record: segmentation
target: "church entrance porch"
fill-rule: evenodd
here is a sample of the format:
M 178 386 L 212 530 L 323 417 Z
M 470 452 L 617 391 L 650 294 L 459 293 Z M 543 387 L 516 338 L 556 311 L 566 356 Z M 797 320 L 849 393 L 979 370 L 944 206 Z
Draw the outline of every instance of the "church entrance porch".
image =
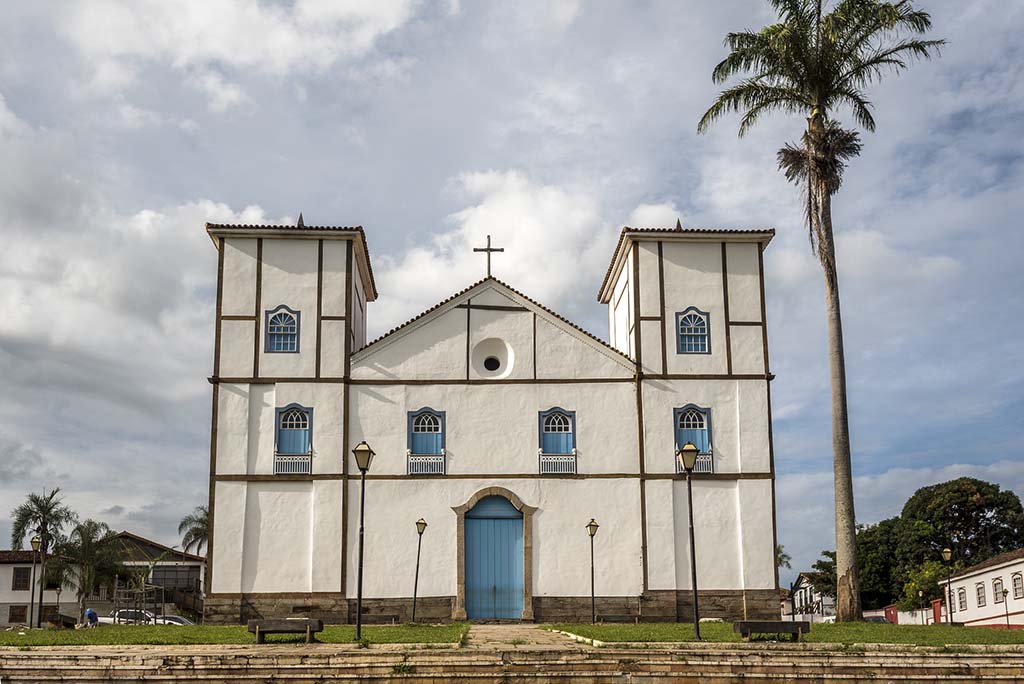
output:
M 466 610 L 468 619 L 520 619 L 523 611 L 523 514 L 502 496 L 488 496 L 479 501 L 465 516 L 465 580 Z

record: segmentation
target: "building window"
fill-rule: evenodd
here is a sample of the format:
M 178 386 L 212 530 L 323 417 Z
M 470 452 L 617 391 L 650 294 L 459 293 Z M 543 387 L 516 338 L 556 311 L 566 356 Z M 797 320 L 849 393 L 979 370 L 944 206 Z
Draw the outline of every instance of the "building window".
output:
M 967 594 L 965 588 L 960 588 L 957 590 L 958 604 L 958 611 L 965 611 L 967 608 Z
M 982 607 L 986 605 L 986 600 L 985 587 L 984 583 L 977 583 L 976 588 L 977 606 Z
M 1004 587 L 1003 582 L 1001 578 L 997 578 L 993 580 L 993 591 L 994 603 L 1003 603 L 1004 601 L 1003 593 Z
M 277 409 L 277 423 L 275 457 L 275 474 L 309 474 L 311 470 L 313 409 L 294 404 Z
M 1024 598 L 1024 576 L 1020 573 L 1015 573 L 1011 578 L 1013 590 L 1013 595 L 1014 599 L 1019 599 Z
M 17 624 L 23 624 L 27 622 L 27 606 L 23 605 L 10 605 L 8 612 L 8 623 Z
M 31 567 L 13 567 L 12 586 L 12 591 L 27 591 L 30 589 L 31 573 Z
M 674 410 L 675 444 L 677 449 L 681 449 L 687 442 L 692 443 L 698 448 L 698 457 L 693 471 L 699 473 L 714 473 L 713 460 L 713 453 L 711 437 L 711 413 L 710 408 L 704 408 L 693 405 L 688 405 Z M 676 464 L 677 472 L 684 472 L 676 457 Z
M 408 436 L 407 471 L 409 475 L 445 475 L 445 413 L 427 407 L 408 414 Z
M 300 312 L 292 310 L 283 305 L 266 312 L 266 320 L 265 325 L 266 329 L 265 352 L 270 353 L 299 353 L 299 331 Z
M 677 349 L 678 354 L 705 354 L 710 353 L 710 336 L 709 313 L 700 311 L 693 306 L 684 311 L 676 313 Z
M 539 413 L 539 454 L 540 462 L 539 469 L 541 474 L 576 474 L 575 412 L 567 411 L 557 407 Z

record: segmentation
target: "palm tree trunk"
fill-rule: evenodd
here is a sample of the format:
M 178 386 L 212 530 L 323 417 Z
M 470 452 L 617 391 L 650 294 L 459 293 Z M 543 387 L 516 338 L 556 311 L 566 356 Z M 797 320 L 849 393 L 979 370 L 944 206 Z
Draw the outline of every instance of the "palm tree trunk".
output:
M 831 215 L 831 196 L 825 188 L 818 187 L 819 253 L 825 273 L 826 304 L 830 379 L 832 394 L 832 424 L 836 541 L 837 621 L 853 621 L 862 619 L 856 552 L 856 521 L 854 505 L 844 348 L 839 289 Z

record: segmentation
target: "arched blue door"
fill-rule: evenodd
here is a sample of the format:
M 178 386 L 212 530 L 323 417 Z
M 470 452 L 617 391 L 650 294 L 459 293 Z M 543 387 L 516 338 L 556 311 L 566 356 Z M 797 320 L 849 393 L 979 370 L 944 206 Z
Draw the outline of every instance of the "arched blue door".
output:
M 465 516 L 465 591 L 467 616 L 471 619 L 488 619 L 492 618 L 517 619 L 522 618 L 524 589 L 523 584 L 523 514 L 502 496 L 489 496 L 480 500 Z

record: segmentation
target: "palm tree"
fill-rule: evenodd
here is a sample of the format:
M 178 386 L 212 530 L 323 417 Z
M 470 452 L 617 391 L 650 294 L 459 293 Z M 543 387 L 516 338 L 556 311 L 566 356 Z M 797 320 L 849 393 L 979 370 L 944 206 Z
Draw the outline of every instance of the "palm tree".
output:
M 780 21 L 760 30 L 729 33 L 725 42 L 731 52 L 713 70 L 713 81 L 721 83 L 738 74 L 748 76 L 722 91 L 698 123 L 698 132 L 706 132 L 712 123 L 730 112 L 743 112 L 738 133 L 742 137 L 765 113 L 778 112 L 806 115 L 807 127 L 800 147 L 789 146 L 779 151 L 779 165 L 789 180 L 806 184 L 806 216 L 811 244 L 824 271 L 832 406 L 833 455 L 838 588 L 837 621 L 854 620 L 861 616 L 856 555 L 856 538 L 845 371 L 838 278 L 831 212 L 831 196 L 838 190 L 846 162 L 861 150 L 856 132 L 845 131 L 830 117 L 838 107 L 849 107 L 857 124 L 871 132 L 876 127 L 865 89 L 887 73 L 905 70 L 910 59 L 931 57 L 945 41 L 918 38 L 932 27 L 929 13 L 915 9 L 911 0 L 837 0 L 826 14 L 823 0 L 769 0 Z
M 775 557 L 776 567 L 780 569 L 782 568 L 791 569 L 791 557 L 785 550 L 783 544 L 776 544 L 775 551 Z
M 101 585 L 108 584 L 124 569 L 121 565 L 119 549 L 117 543 L 117 535 L 104 523 L 89 519 L 75 525 L 68 537 L 57 546 L 56 561 L 51 571 L 57 573 L 69 583 L 73 581 L 79 606 L 79 620 L 84 619 L 85 603 L 86 597 L 97 590 Z
M 206 505 L 196 506 L 193 512 L 185 516 L 178 525 L 178 533 L 183 535 L 182 544 L 184 552 L 191 552 L 194 547 L 196 554 L 201 553 L 203 547 L 207 545 L 208 535 L 208 509 Z
M 64 527 L 75 522 L 76 515 L 70 508 L 64 505 L 60 496 L 60 489 L 56 488 L 48 494 L 29 494 L 24 503 L 15 508 L 11 515 L 13 521 L 11 537 L 12 549 L 20 549 L 26 536 L 30 533 L 38 535 L 41 541 L 40 548 L 40 607 L 38 624 L 41 624 L 42 606 L 42 590 L 45 583 L 46 554 L 50 545 L 58 540 Z

